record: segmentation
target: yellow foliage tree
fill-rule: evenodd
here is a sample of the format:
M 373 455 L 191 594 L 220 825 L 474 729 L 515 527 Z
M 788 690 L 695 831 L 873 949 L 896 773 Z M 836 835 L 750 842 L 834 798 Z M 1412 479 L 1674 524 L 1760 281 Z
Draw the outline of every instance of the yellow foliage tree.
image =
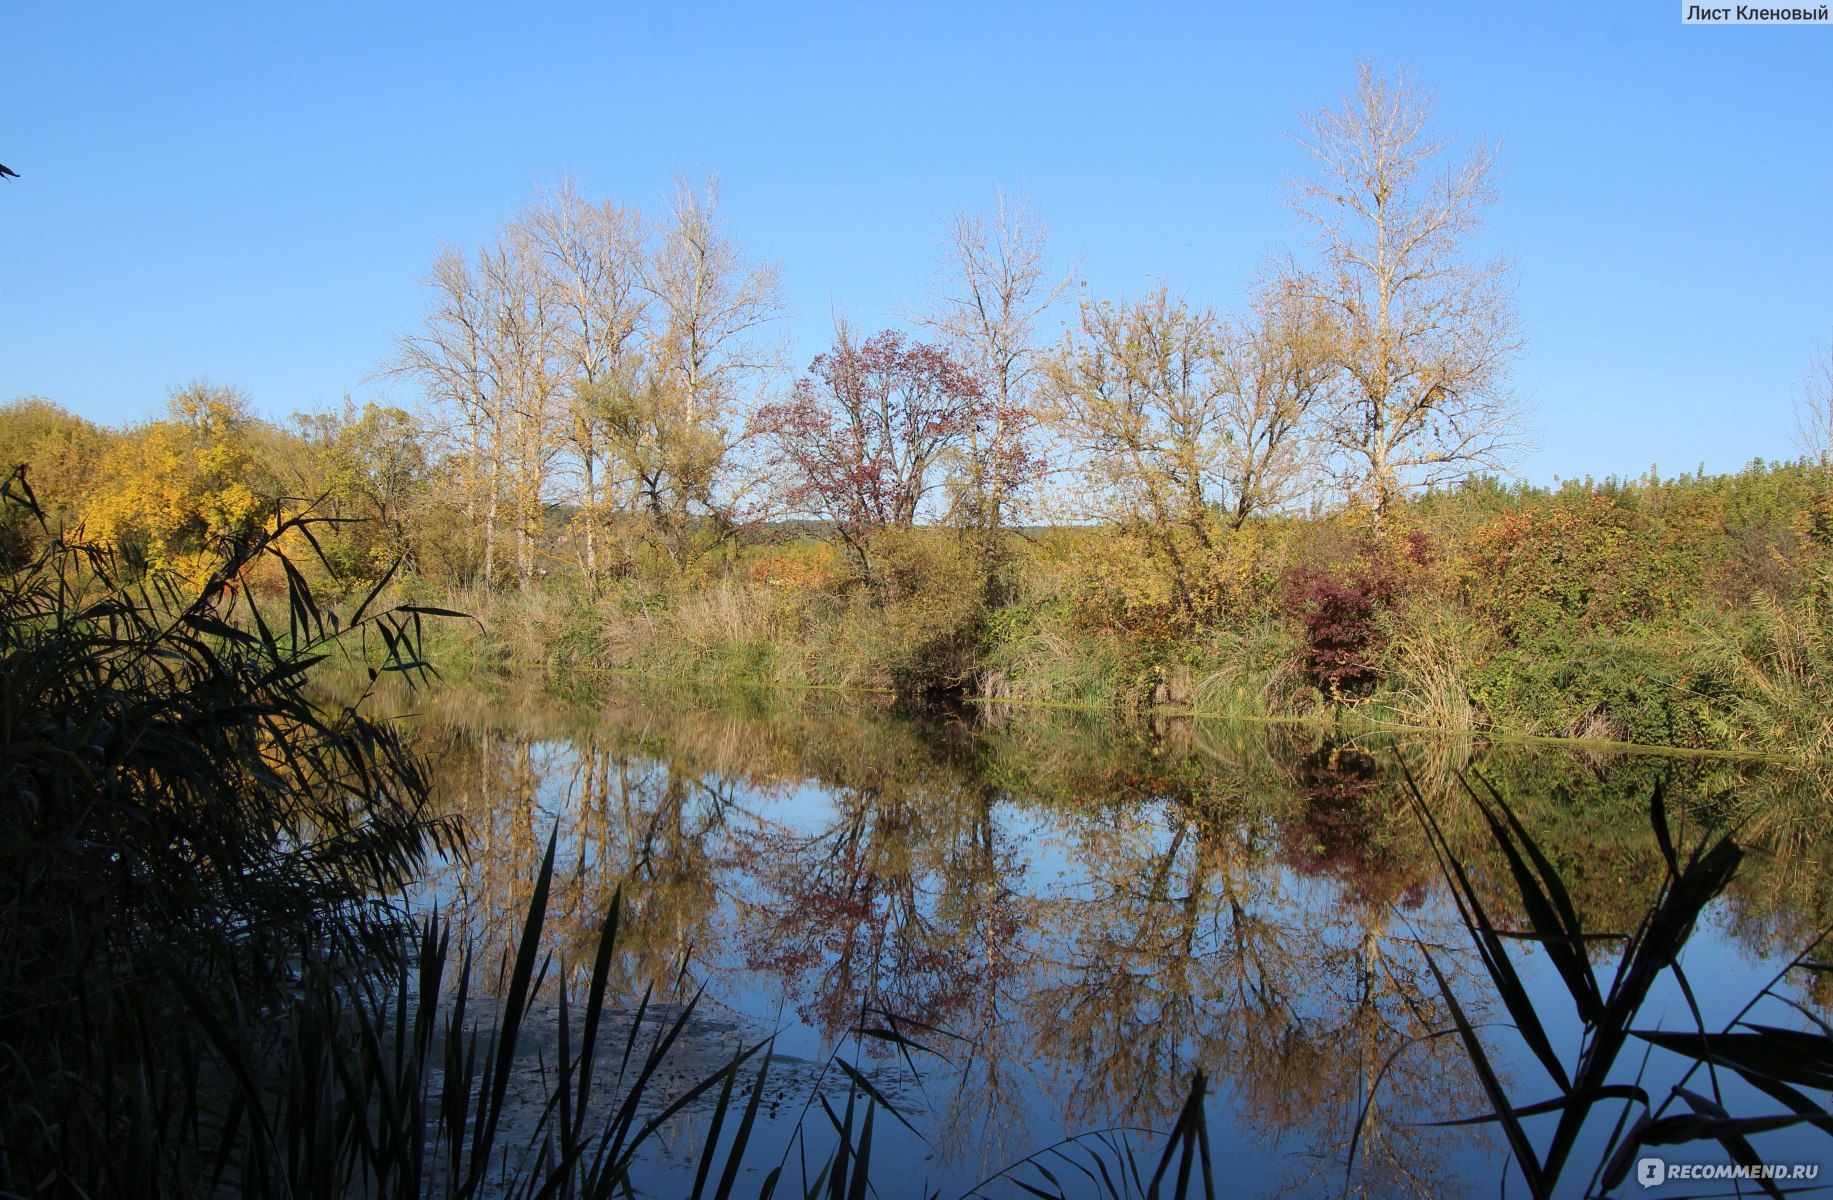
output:
M 51 531 L 61 531 L 76 525 L 86 496 L 99 476 L 98 465 L 116 436 L 42 398 L 26 398 L 0 406 L 0 477 L 21 468 Z M 26 560 L 29 548 L 37 545 L 41 536 L 37 523 L 15 505 L 0 515 L 0 562 L 10 566 Z
M 261 503 L 251 486 L 261 473 L 246 436 L 251 419 L 246 398 L 233 389 L 196 382 L 172 395 L 168 419 L 147 425 L 116 445 L 102 460 L 98 483 L 83 509 L 84 530 L 92 540 L 118 548 L 131 563 L 153 573 L 170 573 L 193 583 L 201 580 L 219 560 L 219 549 L 226 541 L 250 538 L 259 528 Z

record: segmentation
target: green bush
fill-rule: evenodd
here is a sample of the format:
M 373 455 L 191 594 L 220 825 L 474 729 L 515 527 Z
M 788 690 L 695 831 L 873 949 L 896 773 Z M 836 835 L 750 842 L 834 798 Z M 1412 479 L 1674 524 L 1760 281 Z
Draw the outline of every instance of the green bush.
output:
M 1721 690 L 1709 673 L 1690 668 L 1688 651 L 1650 633 L 1581 636 L 1569 641 L 1548 639 L 1528 648 L 1507 648 L 1474 670 L 1470 685 L 1471 696 L 1499 727 L 1555 736 L 1688 747 L 1714 745 L 1722 727 Z

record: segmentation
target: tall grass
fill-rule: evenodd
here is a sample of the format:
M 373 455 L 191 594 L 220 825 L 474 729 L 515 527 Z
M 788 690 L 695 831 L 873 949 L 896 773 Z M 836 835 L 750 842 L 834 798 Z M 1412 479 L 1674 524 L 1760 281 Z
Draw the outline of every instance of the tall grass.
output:
M 988 701 L 1064 704 L 1111 708 L 1118 704 L 1130 657 L 1115 639 L 1076 628 L 1065 613 L 1052 609 L 1039 610 L 1017 606 L 998 610 L 988 615 L 977 692 Z
M 1833 636 L 1829 632 L 1825 601 L 1810 596 L 1788 605 L 1761 596 L 1754 601 L 1750 622 L 1739 637 L 1719 638 L 1721 658 L 1728 665 L 1739 723 L 1753 732 L 1763 748 L 1780 752 L 1805 765 L 1816 768 L 1833 762 Z
M 199 1021 L 177 1015 L 183 996 L 215 997 L 211 1020 L 230 1025 L 286 993 L 299 961 L 315 954 L 362 962 L 388 946 L 397 915 L 380 897 L 413 879 L 428 851 L 453 846 L 455 828 L 426 814 L 427 778 L 395 728 L 364 717 L 361 704 L 323 710 L 304 690 L 309 669 L 341 649 L 371 642 L 369 676 L 424 672 L 417 645 L 423 608 L 374 609 L 372 593 L 344 622 L 320 607 L 290 554 L 316 549 L 317 517 L 283 517 L 253 543 L 222 546 L 221 565 L 196 589 L 159 576 L 134 579 L 107 549 L 69 540 L 47 526 L 22 470 L 0 488 L 9 519 L 35 527 L 32 548 L 0 587 L 0 975 L 0 1187 L 86 1190 L 175 1177 L 190 1161 L 164 1134 L 197 1118 Z M 271 620 L 245 600 L 240 583 L 263 561 L 285 577 L 285 617 Z
M 1481 626 L 1454 608 L 1411 605 L 1394 621 L 1388 633 L 1386 649 L 1387 674 L 1380 698 L 1403 723 L 1440 730 L 1473 731 L 1482 724 L 1480 713 L 1470 694 L 1470 683 L 1489 636 Z
M 463 672 L 590 669 L 742 687 L 884 689 L 912 695 L 964 688 L 972 675 L 980 612 L 977 591 L 903 594 L 856 584 L 824 589 L 789 588 L 733 572 L 723 572 L 660 589 L 638 580 L 618 586 L 597 597 L 561 582 L 523 592 L 468 596 L 463 603 L 484 625 L 482 637 L 436 641 L 432 649 Z
M 1300 686 L 1297 639 L 1291 632 L 1270 621 L 1262 620 L 1241 631 L 1218 630 L 1210 635 L 1201 648 L 1201 661 L 1190 693 L 1189 706 L 1197 712 L 1214 715 L 1259 717 L 1290 712 L 1293 696 Z

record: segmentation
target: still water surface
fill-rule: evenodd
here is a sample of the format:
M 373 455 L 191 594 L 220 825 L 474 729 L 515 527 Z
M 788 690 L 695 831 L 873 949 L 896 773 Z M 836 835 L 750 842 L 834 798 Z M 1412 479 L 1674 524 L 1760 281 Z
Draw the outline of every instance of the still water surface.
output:
M 560 980 L 589 968 L 602 913 L 620 887 L 624 906 L 613 1008 L 627 1019 L 646 987 L 664 1017 L 705 989 L 662 1085 L 677 1090 L 721 1067 L 738 1048 L 777 1035 L 752 1181 L 787 1154 L 799 1121 L 817 1150 L 832 1143 L 819 1097 L 841 1110 L 848 1090 L 829 1057 L 856 1062 L 909 1121 L 878 1120 L 875 1175 L 881 1195 L 956 1195 L 1067 1136 L 1086 1139 L 1040 1161 L 1073 1191 L 1079 1164 L 1133 1146 L 1142 1164 L 1183 1101 L 1194 1070 L 1208 1073 L 1210 1146 L 1231 1195 L 1456 1195 L 1496 1189 L 1506 1152 L 1487 1128 L 1423 1124 L 1484 1111 L 1483 1094 L 1456 1037 L 1419 947 L 1429 947 L 1486 1033 L 1521 1104 L 1550 1094 L 1490 998 L 1405 789 L 1404 761 L 1501 922 L 1521 924 L 1503 866 L 1457 778 L 1477 769 L 1508 797 L 1563 874 L 1589 930 L 1633 929 L 1662 875 L 1647 816 L 1650 791 L 1663 786 L 1683 840 L 1734 820 L 1761 849 L 1697 933 L 1684 959 L 1709 1023 L 1725 1021 L 1813 937 L 1829 913 L 1819 787 L 1764 764 L 1338 733 L 1309 727 L 1176 721 L 1132 728 L 1061 712 L 901 715 L 856 697 L 767 702 L 664 695 L 652 690 L 563 705 L 538 694 L 446 691 L 420 698 L 415 737 L 434 765 L 438 803 L 468 825 L 470 861 L 443 865 L 417 899 L 444 908 L 489 963 L 516 943 L 540 852 L 557 830 L 560 866 L 546 934 Z M 706 1133 L 705 1103 L 671 1122 L 645 1170 L 653 1195 L 685 1194 Z M 1582 1031 L 1543 956 L 1523 949 L 1523 974 L 1568 1062 Z M 1833 1141 L 1783 1132 L 1765 1145 L 1775 1159 L 1815 1161 Z M 548 1007 L 548 1036 L 527 1046 L 529 1111 L 556 1046 Z M 1644 1024 L 1686 1027 L 1683 998 L 1672 987 L 1652 997 Z M 931 1053 L 852 1033 L 862 1026 L 897 1029 Z M 1715 1161 L 1710 1148 L 1675 1153 L 1676 1160 Z M 1593 952 L 1607 981 L 1608 942 Z

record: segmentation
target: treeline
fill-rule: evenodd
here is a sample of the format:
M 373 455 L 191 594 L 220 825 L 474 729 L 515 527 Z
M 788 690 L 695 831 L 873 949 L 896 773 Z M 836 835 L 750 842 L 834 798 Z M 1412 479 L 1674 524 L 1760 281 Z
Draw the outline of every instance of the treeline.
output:
M 1488 474 L 1396 504 L 1378 538 L 1355 507 L 1315 516 L 1260 516 L 1221 530 L 1207 551 L 1148 521 L 1016 526 L 999 534 L 992 568 L 975 530 L 927 525 L 849 531 L 842 522 L 765 522 L 720 536 L 702 522 L 682 527 L 711 546 L 675 566 L 661 549 L 605 538 L 596 585 L 586 571 L 577 511 L 549 504 L 529 538 L 537 577 L 528 588 L 486 593 L 473 572 L 461 492 L 411 415 L 371 404 L 281 427 L 255 419 L 234 391 L 198 385 L 177 393 L 168 417 L 125 432 L 104 430 L 38 400 L 0 407 L 0 454 L 24 464 L 54 527 L 104 536 L 144 572 L 202 570 L 273 518 L 273 496 L 316 497 L 323 513 L 350 523 L 318 528 L 318 541 L 345 586 L 376 580 L 405 555 L 395 586 L 480 613 L 488 633 L 435 646 L 442 666 L 460 671 L 567 665 L 773 686 L 863 686 L 1135 709 L 1156 705 L 1248 714 L 1306 714 L 1346 705 L 1402 723 L 1826 756 L 1833 687 L 1824 598 L 1833 545 L 1833 478 L 1820 462 L 1756 463 L 1734 475 L 1568 482 L 1556 488 L 1507 486 Z M 253 571 L 241 581 L 258 596 L 281 594 L 284 578 Z M 5 533 L 14 557 L 33 547 L 34 529 L 12 526 Z M 612 572 L 610 547 L 631 548 L 635 565 Z
M 831 346 L 797 374 L 784 364 L 776 272 L 734 243 L 718 217 L 716 188 L 679 185 L 659 217 L 560 186 L 538 196 L 481 247 L 441 250 L 427 279 L 428 311 L 381 369 L 425 398 L 415 411 L 371 403 L 269 424 L 233 389 L 198 383 L 174 393 L 167 418 L 116 434 L 34 399 L 0 410 L 0 456 L 22 464 L 46 507 L 141 570 L 201 579 L 220 553 L 307 504 L 339 522 L 319 538 L 337 577 L 356 587 L 386 576 L 486 616 L 492 636 L 450 648 L 458 666 L 572 665 L 785 684 L 872 686 L 1011 699 L 1297 714 L 1350 704 L 1407 723 L 1710 746 L 1764 746 L 1818 757 L 1829 747 L 1822 593 L 1830 522 L 1826 462 L 1756 466 L 1736 476 L 1505 489 L 1493 479 L 1521 429 L 1505 373 L 1518 344 L 1505 264 L 1473 250 L 1493 190 L 1491 152 L 1450 153 L 1412 85 L 1364 70 L 1352 95 L 1305 123 L 1315 171 L 1293 197 L 1317 237 L 1268 266 L 1235 315 L 1160 290 L 1111 300 L 1088 295 L 1054 266 L 1042 222 L 1013 200 L 949 220 L 939 287 L 903 328 L 867 333 L 840 321 Z
M 584 196 L 568 182 L 540 194 L 481 247 L 444 247 L 425 280 L 429 307 L 379 373 L 417 389 L 426 403 L 415 415 L 379 406 L 302 418 L 298 432 L 327 462 L 288 481 L 370 509 L 396 551 L 427 571 L 488 590 L 554 570 L 550 522 L 565 515 L 567 564 L 590 583 L 684 569 L 761 526 L 795 516 L 826 521 L 865 582 L 876 582 L 871 541 L 878 532 L 936 525 L 973 534 L 995 592 L 1003 532 L 1017 524 L 1110 523 L 1132 530 L 1166 575 L 1183 618 L 1204 615 L 1204 561 L 1253 519 L 1346 502 L 1364 511 L 1373 530 L 1410 493 L 1501 463 L 1518 428 L 1504 379 L 1517 341 L 1503 261 L 1472 253 L 1493 190 L 1488 149 L 1455 158 L 1432 130 L 1427 99 L 1366 69 L 1342 108 L 1310 117 L 1306 142 L 1319 170 L 1294 198 L 1318 236 L 1268 267 L 1236 316 L 1159 290 L 1127 298 L 1079 297 L 1052 260 L 1042 223 L 1016 201 L 950 219 L 939 287 L 903 329 L 867 334 L 839 321 L 832 346 L 793 379 L 777 342 L 784 305 L 774 269 L 744 253 L 719 221 L 716 187 L 680 184 L 659 216 Z M 149 541 L 161 566 L 247 521 L 252 499 L 211 486 L 206 520 L 131 503 L 94 533 Z M 216 447 L 235 443 L 248 410 L 221 388 L 180 392 L 171 417 Z M 169 475 L 185 451 L 167 441 L 126 466 L 136 475 Z M 247 474 L 229 454 L 194 466 L 210 478 Z M 1046 336 L 1046 315 L 1062 315 L 1063 337 Z

